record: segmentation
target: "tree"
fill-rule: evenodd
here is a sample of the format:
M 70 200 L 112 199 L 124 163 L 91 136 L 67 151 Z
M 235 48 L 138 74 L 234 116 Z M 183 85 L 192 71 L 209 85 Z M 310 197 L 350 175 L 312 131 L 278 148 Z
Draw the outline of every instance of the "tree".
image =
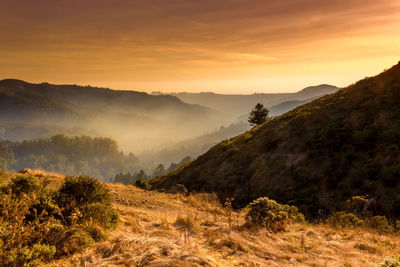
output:
M 153 173 L 153 177 L 156 177 L 165 175 L 166 171 L 165 172 L 165 168 L 163 164 L 159 164 L 154 170 Z
M 250 126 L 260 125 L 264 123 L 268 118 L 268 114 L 269 112 L 267 108 L 262 104 L 258 102 L 251 112 L 249 117 L 248 122 L 252 125 Z

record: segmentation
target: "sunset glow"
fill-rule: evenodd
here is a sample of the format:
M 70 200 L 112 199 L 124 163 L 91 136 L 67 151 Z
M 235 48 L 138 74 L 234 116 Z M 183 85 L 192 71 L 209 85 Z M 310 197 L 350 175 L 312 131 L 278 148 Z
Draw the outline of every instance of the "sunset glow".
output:
M 22 0 L 13 1 L 1 0 L 0 5 L 0 78 L 17 78 L 33 82 L 68 83 L 144 91 L 187 92 L 210 91 L 222 93 L 287 92 L 297 91 L 306 86 L 322 83 L 345 86 L 367 76 L 376 74 L 400 60 L 400 0 L 343 0 L 331 1 L 309 0 L 217 0 L 129 0 L 40 1 Z

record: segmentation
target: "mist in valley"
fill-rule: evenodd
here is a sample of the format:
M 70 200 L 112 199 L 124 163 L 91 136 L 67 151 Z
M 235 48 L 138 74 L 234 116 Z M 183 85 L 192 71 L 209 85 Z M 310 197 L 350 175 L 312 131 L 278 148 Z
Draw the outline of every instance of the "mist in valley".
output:
M 247 118 L 252 107 L 259 102 L 264 103 L 271 111 L 270 116 L 277 116 L 301 104 L 338 90 L 335 86 L 323 85 L 307 88 L 296 93 L 275 94 L 223 95 L 211 93 L 192 93 L 150 94 L 134 91 L 121 91 L 95 87 L 72 85 L 55 85 L 47 83 L 34 84 L 18 80 L 7 79 L 0 81 L 0 139 L 10 141 L 9 150 L 14 150 L 14 158 L 8 160 L 14 168 L 20 167 L 23 161 L 24 167 L 43 168 L 51 171 L 72 174 L 84 173 L 99 177 L 104 180 L 113 180 L 117 174 L 129 173 L 131 176 L 143 172 L 149 177 L 165 174 L 179 167 L 190 159 L 194 159 L 221 141 L 237 136 L 250 128 Z M 51 155 L 39 154 L 27 155 L 23 153 L 23 159 L 17 159 L 23 146 L 16 143 L 31 139 L 38 144 L 47 143 L 52 145 L 52 137 L 60 134 L 69 137 L 87 136 L 93 138 L 108 138 L 116 143 L 112 153 L 122 155 L 113 166 L 104 170 L 99 167 L 98 162 L 109 156 L 93 155 L 82 158 L 81 162 L 68 165 L 66 154 L 88 149 L 85 145 L 93 146 L 98 141 L 85 139 L 79 141 L 66 139 L 63 145 L 47 150 L 52 152 L 51 157 L 60 158 L 60 162 L 39 162 L 38 157 Z M 69 143 L 85 142 L 80 148 Z M 71 146 L 75 146 L 73 150 L 66 152 Z M 16 147 L 20 148 L 19 153 L 15 153 Z

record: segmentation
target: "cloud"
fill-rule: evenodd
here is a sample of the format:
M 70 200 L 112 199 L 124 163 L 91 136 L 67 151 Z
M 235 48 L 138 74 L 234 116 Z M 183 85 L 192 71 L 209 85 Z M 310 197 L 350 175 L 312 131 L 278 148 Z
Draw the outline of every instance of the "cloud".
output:
M 71 81 L 84 79 L 86 83 L 108 81 L 127 80 L 132 79 L 132 87 L 138 79 L 145 83 L 153 81 L 161 82 L 166 79 L 199 79 L 208 78 L 217 79 L 216 75 L 222 75 L 221 79 L 229 79 L 229 73 L 245 77 L 249 73 L 264 73 L 277 64 L 282 64 L 281 71 L 285 71 L 284 64 L 288 68 L 304 68 L 305 64 L 321 64 L 328 61 L 336 61 L 344 55 L 346 60 L 375 57 L 378 63 L 383 62 L 375 50 L 379 48 L 380 53 L 386 58 L 399 52 L 400 32 L 400 2 L 396 0 L 337 0 L 331 1 L 309 0 L 201 0 L 85 0 L 39 0 L 2 1 L 0 8 L 0 48 L 2 52 L 0 71 L 6 75 L 27 75 L 26 79 L 59 81 L 66 74 Z M 17 60 L 19 64 L 4 64 Z

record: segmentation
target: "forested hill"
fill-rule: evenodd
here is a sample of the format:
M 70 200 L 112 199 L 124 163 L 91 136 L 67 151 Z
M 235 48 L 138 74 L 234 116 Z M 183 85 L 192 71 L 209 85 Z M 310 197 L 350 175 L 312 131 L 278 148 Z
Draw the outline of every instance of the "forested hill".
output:
M 109 137 L 116 140 L 125 151 L 131 151 L 138 153 L 145 149 L 158 149 L 166 144 L 179 142 L 213 130 L 226 123 L 227 118 L 220 113 L 198 105 L 184 103 L 177 97 L 166 95 L 156 96 L 134 91 L 121 91 L 87 86 L 67 85 L 55 85 L 46 83 L 36 84 L 29 83 L 19 80 L 8 79 L 0 81 L 0 138 L 16 141 L 23 141 L 15 138 L 20 135 L 25 139 L 32 139 L 38 137 L 37 133 L 30 135 L 28 130 L 24 132 L 26 125 L 38 132 L 69 134 L 71 128 L 80 128 L 79 132 L 88 135 L 94 132 L 99 136 Z M 49 126 L 61 130 L 56 132 L 48 131 Z
M 182 102 L 179 98 L 167 95 L 154 96 L 146 93 L 133 91 L 121 91 L 95 87 L 71 85 L 55 85 L 46 83 L 36 84 L 28 83 L 20 80 L 10 79 L 0 80 L 0 113 L 1 119 L 6 119 L 10 120 L 10 113 L 15 114 L 11 119 L 20 120 L 25 120 L 27 116 L 31 119 L 40 114 L 40 120 L 49 118 L 62 116 L 69 119 L 79 119 L 85 113 L 90 115 L 93 112 L 104 111 L 140 113 L 144 113 L 149 115 L 160 114 L 166 111 L 181 115 L 185 113 L 192 116 L 197 116 L 211 111 L 196 105 L 190 105 Z
M 326 96 L 299 107 L 243 134 L 215 146 L 188 166 L 176 173 L 152 181 L 152 187 L 157 188 L 169 187 L 174 184 L 184 184 L 189 190 L 217 192 L 221 198 L 234 197 L 236 206 L 241 206 L 260 196 L 267 196 L 280 202 L 294 204 L 304 212 L 312 215 L 325 214 L 337 209 L 343 209 L 346 200 L 353 196 L 359 195 L 366 196 L 375 202 L 374 212 L 400 217 L 400 61 L 399 64 L 375 77 L 364 79 L 331 95 Z
M 62 173 L 69 175 L 76 175 L 83 174 L 88 175 L 108 181 L 119 173 L 132 173 L 139 172 L 143 167 L 137 157 L 132 154 L 126 155 L 120 151 L 117 144 L 114 140 L 107 138 L 92 138 L 87 136 L 75 137 L 68 137 L 61 135 L 57 135 L 50 138 L 42 138 L 20 142 L 0 141 L 0 170 L 20 170 L 24 168 L 41 169 L 52 172 Z

